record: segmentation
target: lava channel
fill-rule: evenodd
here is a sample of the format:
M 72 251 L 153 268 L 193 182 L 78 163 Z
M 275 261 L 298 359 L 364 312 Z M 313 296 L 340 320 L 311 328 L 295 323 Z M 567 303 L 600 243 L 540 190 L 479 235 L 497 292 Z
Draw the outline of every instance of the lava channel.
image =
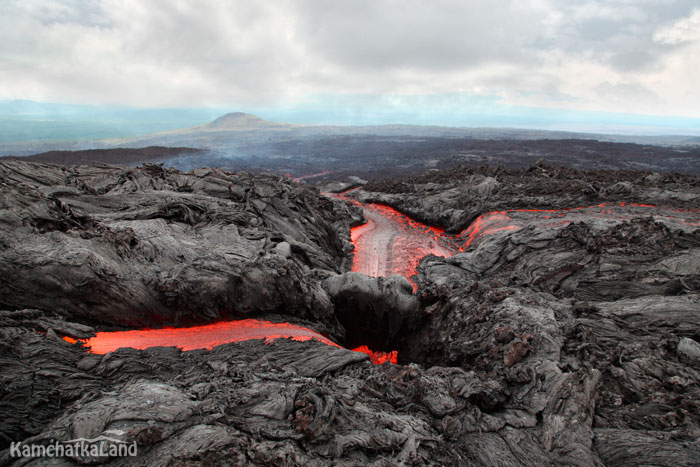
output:
M 296 341 L 306 341 L 314 339 L 331 346 L 340 347 L 339 345 L 310 329 L 288 323 L 274 323 L 267 321 L 252 319 L 220 322 L 185 328 L 168 328 L 105 332 L 98 332 L 93 338 L 76 340 L 69 337 L 63 337 L 67 342 L 74 343 L 79 341 L 95 354 L 105 354 L 121 348 L 132 348 L 142 350 L 153 347 L 177 347 L 184 351 L 200 349 L 211 349 L 216 346 L 228 343 L 257 339 L 264 339 L 267 344 L 279 338 L 290 338 Z M 396 363 L 397 353 L 375 352 L 365 346 L 352 350 L 369 355 L 372 361 L 377 364 L 388 362 Z
M 519 209 L 489 212 L 480 216 L 466 229 L 457 236 L 460 252 L 466 251 L 474 242 L 494 233 L 506 230 L 515 231 L 532 224 L 533 218 L 544 222 L 539 226 L 546 227 L 563 227 L 572 223 L 592 219 L 611 225 L 621 221 L 627 221 L 642 215 L 649 215 L 650 209 L 655 218 L 664 220 L 681 228 L 690 228 L 700 226 L 699 210 L 667 210 L 651 204 L 623 203 L 603 203 L 595 205 L 560 209 Z M 668 212 L 682 213 L 682 217 Z
M 430 254 L 447 257 L 457 253 L 443 241 L 443 234 L 441 230 L 418 223 L 390 207 L 376 204 L 363 205 L 366 223 L 351 230 L 351 240 L 355 247 L 352 268 L 352 272 L 359 272 L 374 277 L 384 277 L 396 274 L 401 275 L 412 281 L 411 277 L 417 273 L 417 267 L 422 257 Z M 412 282 L 415 291 L 418 287 Z
M 561 209 L 519 209 L 489 212 L 480 216 L 466 229 L 457 235 L 448 235 L 440 228 L 426 226 L 387 206 L 379 204 L 364 204 L 345 195 L 360 188 L 354 188 L 339 194 L 327 194 L 332 197 L 350 202 L 362 208 L 366 224 L 351 228 L 351 240 L 355 248 L 351 270 L 375 277 L 384 277 L 394 274 L 405 276 L 413 285 L 414 293 L 417 288 L 411 277 L 417 273 L 417 267 L 423 257 L 430 254 L 446 257 L 465 251 L 476 242 L 499 231 L 516 231 L 532 223 L 533 218 L 542 221 L 541 226 L 556 228 L 591 217 L 610 224 L 642 215 L 648 215 L 652 208 L 654 216 L 676 224 L 680 227 L 696 227 L 700 225 L 697 216 L 700 210 L 672 210 L 684 214 L 678 217 L 655 205 L 623 202 Z
M 457 249 L 449 243 L 443 229 L 427 226 L 416 221 L 388 206 L 377 204 L 363 204 L 344 195 L 358 188 L 354 188 L 343 193 L 326 195 L 350 202 L 362 208 L 366 222 L 351 229 L 351 242 L 355 246 L 351 271 L 365 274 L 372 277 L 386 277 L 392 275 L 402 275 L 410 281 L 415 292 L 418 288 L 412 278 L 417 272 L 417 267 L 423 257 L 432 254 L 438 256 L 448 257 L 457 253 Z
M 604 222 L 615 222 L 635 217 L 652 208 L 655 216 L 685 227 L 697 227 L 700 223 L 697 210 L 674 210 L 681 215 L 660 212 L 658 206 L 632 203 L 607 204 L 556 210 L 524 209 L 488 212 L 478 217 L 469 227 L 456 236 L 446 235 L 443 230 L 418 223 L 390 207 L 378 204 L 362 204 L 341 194 L 332 196 L 350 201 L 362 207 L 366 223 L 351 230 L 351 239 L 355 249 L 352 270 L 376 277 L 398 274 L 407 278 L 416 287 L 411 278 L 415 273 L 421 258 L 430 254 L 449 257 L 472 246 L 474 242 L 496 232 L 507 230 L 516 231 L 531 223 L 534 217 L 545 222 L 539 225 L 550 227 L 563 226 L 592 216 Z M 104 354 L 125 347 L 140 349 L 160 346 L 177 347 L 183 350 L 208 349 L 227 343 L 263 338 L 267 343 L 279 338 L 290 338 L 297 341 L 315 339 L 328 345 L 340 346 L 308 328 L 287 323 L 275 323 L 252 319 L 238 320 L 185 328 L 169 328 L 106 332 L 98 332 L 95 337 L 81 341 L 94 354 Z M 374 363 L 397 362 L 397 352 L 378 352 L 361 345 L 353 350 L 368 354 Z M 77 341 L 66 337 L 67 342 Z

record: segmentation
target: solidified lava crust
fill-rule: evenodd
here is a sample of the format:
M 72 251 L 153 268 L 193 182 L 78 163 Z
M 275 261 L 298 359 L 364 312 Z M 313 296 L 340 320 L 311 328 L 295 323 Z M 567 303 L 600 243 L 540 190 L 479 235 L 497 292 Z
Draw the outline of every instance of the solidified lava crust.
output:
M 339 199 L 347 200 L 362 208 L 366 223 L 351 228 L 351 240 L 354 247 L 352 270 L 374 277 L 384 277 L 394 274 L 402 275 L 411 281 L 415 292 L 418 286 L 412 279 L 422 258 L 429 255 L 448 257 L 467 250 L 474 241 L 499 232 L 519 230 L 533 218 L 552 221 L 544 225 L 561 227 L 589 216 L 608 217 L 612 220 L 630 219 L 636 215 L 644 215 L 643 209 L 654 209 L 655 216 L 670 219 L 676 218 L 671 212 L 687 212 L 691 217 L 679 221 L 688 226 L 700 226 L 700 219 L 697 215 L 700 211 L 696 209 L 681 210 L 661 207 L 652 204 L 619 202 L 615 204 L 603 203 L 595 205 L 556 209 L 516 209 L 488 212 L 477 217 L 472 224 L 457 235 L 446 234 L 443 228 L 428 226 L 412 219 L 389 206 L 376 203 L 363 204 L 347 195 L 353 189 L 333 196 Z
M 359 205 L 321 196 L 316 189 L 279 177 L 200 169 L 187 173 L 148 164 L 137 168 L 103 166 L 62 167 L 0 160 L 0 465 L 11 464 L 10 443 L 47 444 L 78 439 L 112 439 L 139 446 L 136 459 L 66 457 L 56 463 L 122 465 L 523 465 L 696 465 L 700 452 L 700 179 L 686 175 L 574 170 L 540 164 L 521 170 L 459 168 L 402 181 L 373 181 L 351 194 L 361 206 L 387 206 L 429 225 L 443 225 L 448 234 L 416 224 L 383 207 L 375 209 L 374 227 L 361 230 L 365 250 L 388 255 L 382 265 L 365 260 L 366 269 L 410 272 L 413 285 L 403 276 L 373 277 L 351 271 L 351 227 L 361 221 Z M 281 337 L 224 343 L 201 341 L 192 352 L 171 347 L 121 348 L 105 354 L 91 353 L 82 344 L 102 330 L 207 323 L 230 339 L 224 322 L 234 317 L 294 323 L 232 330 L 236 335 Z M 412 252 L 433 251 L 437 244 L 451 253 L 424 256 L 414 268 Z M 322 342 L 322 336 L 370 355 Z M 19 464 L 46 465 L 46 459 L 22 459 Z M 379 222 L 391 231 L 382 235 Z

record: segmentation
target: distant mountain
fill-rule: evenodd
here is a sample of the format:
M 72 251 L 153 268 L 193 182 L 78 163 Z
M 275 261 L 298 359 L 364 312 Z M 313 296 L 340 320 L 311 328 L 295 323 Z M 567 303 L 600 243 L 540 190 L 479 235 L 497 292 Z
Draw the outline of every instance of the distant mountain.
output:
M 207 166 L 243 170 L 266 170 L 298 176 L 318 173 L 327 170 L 336 174 L 343 171 L 354 174 L 381 169 L 417 173 L 423 170 L 449 167 L 460 164 L 503 164 L 507 166 L 520 166 L 545 158 L 549 163 L 583 168 L 590 167 L 594 158 L 598 165 L 610 168 L 632 168 L 644 170 L 700 173 L 700 148 L 698 136 L 631 136 L 508 128 L 423 126 L 417 125 L 375 125 L 353 126 L 329 125 L 299 125 L 274 122 L 243 112 L 224 113 L 219 113 L 192 126 L 173 126 L 169 129 L 144 135 L 108 139 L 32 140 L 3 142 L 0 136 L 0 155 L 24 156 L 58 150 L 82 151 L 86 150 L 123 148 L 123 152 L 50 153 L 36 156 L 35 160 L 62 163 L 84 163 L 100 161 L 130 165 L 143 161 L 161 162 L 185 170 Z M 13 108 L 15 113 L 40 113 L 44 111 L 33 103 L 20 101 L 0 104 L 0 118 L 3 106 Z M 128 148 L 143 148 L 152 146 L 175 148 L 199 148 L 200 152 L 158 150 L 139 153 Z M 15 119 L 15 123 L 24 131 L 33 132 L 28 122 Z M 155 111 L 147 116 L 150 120 L 160 115 Z M 128 120 L 130 115 L 125 113 L 121 118 Z M 98 113 L 93 120 L 102 121 Z
M 139 145 L 180 146 L 199 147 L 231 154 L 240 154 L 242 148 L 249 155 L 252 146 L 282 141 L 307 141 L 322 138 L 347 137 L 385 137 L 405 140 L 425 138 L 443 138 L 497 140 L 547 140 L 581 139 L 609 142 L 671 146 L 678 145 L 698 145 L 699 137 L 683 135 L 648 136 L 618 135 L 512 128 L 428 126 L 422 125 L 394 124 L 374 125 L 300 125 L 267 121 L 257 116 L 241 112 L 226 113 L 207 124 L 124 139 L 105 141 L 109 145 Z
M 293 125 L 266 121 L 256 116 L 240 112 L 232 112 L 224 115 L 207 124 L 196 128 L 204 131 L 239 131 L 263 129 L 274 129 L 291 128 L 295 126 Z

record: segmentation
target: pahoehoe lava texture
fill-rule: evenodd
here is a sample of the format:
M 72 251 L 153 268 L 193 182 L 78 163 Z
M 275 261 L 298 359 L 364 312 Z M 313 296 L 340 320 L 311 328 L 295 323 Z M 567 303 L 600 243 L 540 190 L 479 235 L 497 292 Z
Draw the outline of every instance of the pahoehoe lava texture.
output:
M 539 166 L 523 170 L 462 169 L 401 181 L 372 182 L 351 196 L 383 203 L 458 235 L 483 213 L 502 210 L 513 229 L 492 228 L 452 257 L 426 256 L 417 268 L 415 297 L 405 279 L 375 279 L 350 273 L 350 227 L 360 212 L 353 204 L 323 198 L 317 191 L 278 178 L 203 170 L 185 174 L 149 165 L 134 169 L 100 166 L 69 168 L 4 161 L 0 166 L 2 198 L 0 360 L 0 461 L 8 463 L 10 441 L 41 443 L 107 434 L 139 445 L 139 459 L 113 459 L 112 464 L 195 465 L 580 465 L 697 465 L 700 458 L 700 248 L 699 179 L 692 177 L 632 172 L 580 171 Z M 296 321 L 339 340 L 362 335 L 351 310 L 387 329 L 376 341 L 398 346 L 400 365 L 372 365 L 366 355 L 314 341 L 250 341 L 185 352 L 170 348 L 124 349 L 104 355 L 89 354 L 78 344 L 70 344 L 60 337 L 87 338 L 101 326 L 134 326 L 216 320 L 228 313 Z M 615 204 L 563 214 L 508 210 L 568 208 Z
M 14 161 L 0 162 L 2 209 L 0 213 L 0 304 L 9 309 L 35 308 L 58 312 L 68 319 L 94 324 L 131 327 L 206 322 L 229 316 L 243 316 L 279 313 L 313 321 L 318 329 L 342 338 L 342 328 L 337 325 L 329 297 L 320 286 L 320 278 L 339 272 L 346 249 L 351 248 L 344 234 L 350 221 L 349 208 L 320 196 L 317 191 L 291 183 L 279 177 L 227 173 L 216 169 L 201 169 L 186 174 L 152 165 L 131 169 L 100 165 L 67 168 Z

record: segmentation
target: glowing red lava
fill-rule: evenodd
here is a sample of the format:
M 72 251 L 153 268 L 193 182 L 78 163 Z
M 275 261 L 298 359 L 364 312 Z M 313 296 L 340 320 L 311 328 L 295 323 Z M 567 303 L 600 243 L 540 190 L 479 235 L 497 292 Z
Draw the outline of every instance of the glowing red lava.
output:
M 456 236 L 448 235 L 441 229 L 427 226 L 413 220 L 390 207 L 378 204 L 363 204 L 345 195 L 359 188 L 354 188 L 342 193 L 329 195 L 362 206 L 366 223 L 351 229 L 351 241 L 355 247 L 352 270 L 376 277 L 400 274 L 410 280 L 416 291 L 416 285 L 411 278 L 415 273 L 421 258 L 429 254 L 448 257 L 467 250 L 473 243 L 499 231 L 517 231 L 529 223 L 533 217 L 542 214 L 541 219 L 557 219 L 542 226 L 563 226 L 584 219 L 581 214 L 597 217 L 612 222 L 640 215 L 645 208 L 656 208 L 654 215 L 689 227 L 700 226 L 700 219 L 687 219 L 688 214 L 697 215 L 700 210 L 674 210 L 686 214 L 685 218 L 677 218 L 667 213 L 660 213 L 657 206 L 650 204 L 627 203 L 609 204 L 604 203 L 590 206 L 560 209 L 521 209 L 489 212 L 480 216 L 466 229 Z
M 417 273 L 417 265 L 425 255 L 450 256 L 457 252 L 444 241 L 444 234 L 442 230 L 420 224 L 390 207 L 377 204 L 363 205 L 366 224 L 351 229 L 351 239 L 355 247 L 352 271 L 359 272 L 375 277 L 383 277 L 395 274 L 401 275 L 409 279 Z M 418 287 L 414 284 L 414 292 Z
M 618 204 L 601 203 L 597 205 L 559 209 L 519 209 L 503 211 L 493 211 L 479 216 L 468 228 L 461 232 L 458 236 L 462 243 L 459 247 L 459 251 L 465 251 L 476 240 L 496 232 L 506 230 L 518 231 L 528 222 L 522 222 L 532 218 L 531 213 L 544 213 L 541 219 L 556 219 L 560 221 L 542 225 L 549 226 L 564 226 L 583 219 L 582 214 L 605 220 L 612 223 L 621 220 L 628 220 L 635 216 L 642 215 L 645 208 L 655 208 L 654 217 L 670 220 L 674 220 L 679 224 L 692 227 L 700 225 L 699 219 L 687 219 L 688 215 L 695 216 L 700 210 L 673 210 L 677 212 L 682 212 L 686 214 L 686 218 L 681 219 L 667 213 L 658 211 L 658 206 L 650 204 L 626 203 L 622 202 Z
M 397 364 L 398 352 L 396 351 L 387 352 L 373 351 L 366 346 L 363 345 L 351 350 L 358 352 L 361 352 L 369 355 L 372 363 L 380 365 L 387 362 Z
M 352 271 L 376 277 L 399 274 L 405 277 L 417 288 L 411 277 L 416 274 L 418 264 L 423 257 L 429 254 L 448 257 L 465 251 L 477 241 L 497 232 L 519 230 L 532 222 L 534 216 L 553 221 L 539 224 L 544 227 L 562 227 L 574 222 L 593 216 L 611 223 L 643 214 L 644 208 L 658 208 L 654 205 L 633 203 L 605 204 L 564 209 L 523 209 L 489 212 L 480 216 L 466 229 L 456 236 L 448 235 L 441 229 L 427 226 L 411 219 L 388 206 L 377 204 L 364 204 L 345 195 L 359 188 L 354 188 L 342 193 L 328 195 L 336 198 L 345 200 L 363 208 L 363 213 L 366 223 L 351 229 L 351 240 L 355 248 Z M 700 219 L 687 219 L 688 213 L 696 215 L 700 210 L 684 210 L 686 217 L 682 219 L 657 211 L 653 215 L 691 227 L 700 225 Z M 386 361 L 396 362 L 392 358 L 393 352 L 387 354 L 375 352 L 364 346 L 356 349 L 369 354 L 375 363 Z
M 297 341 L 304 341 L 315 339 L 328 345 L 339 346 L 321 335 L 307 328 L 287 323 L 273 323 L 266 321 L 251 319 L 246 319 L 237 321 L 219 322 L 205 325 L 183 328 L 148 329 L 110 332 L 98 332 L 95 337 L 80 341 L 90 348 L 90 352 L 97 354 L 103 354 L 114 351 L 120 348 L 129 347 L 137 349 L 145 349 L 158 346 L 177 347 L 183 350 L 210 349 L 216 346 L 228 343 L 256 339 L 265 339 L 267 343 L 279 338 L 290 338 Z M 64 337 L 69 342 L 76 342 L 72 338 Z
M 503 212 L 492 212 L 480 216 L 465 230 L 459 234 L 459 238 L 463 239 L 463 243 L 459 246 L 459 251 L 465 251 L 471 245 L 474 240 L 499 231 L 508 230 L 517 230 L 520 228 L 510 224 L 511 218 Z
M 376 204 L 364 205 L 341 194 L 332 196 L 350 201 L 362 207 L 366 223 L 351 230 L 351 239 L 355 249 L 352 271 L 377 277 L 399 274 L 411 280 L 422 257 L 431 254 L 448 257 L 465 250 L 476 241 L 496 232 L 507 230 L 516 231 L 531 223 L 533 215 L 553 221 L 539 225 L 548 226 L 562 226 L 593 216 L 607 223 L 640 215 L 640 211 L 657 206 L 633 203 L 606 204 L 566 209 L 526 209 L 490 212 L 478 217 L 471 226 L 456 236 L 446 235 L 443 230 L 421 224 L 387 206 Z M 239 320 L 186 328 L 169 328 L 97 333 L 95 337 L 82 341 L 92 353 L 103 354 L 124 347 L 143 349 L 158 346 L 175 346 L 183 350 L 210 349 L 217 345 L 253 339 L 264 339 L 268 342 L 280 338 L 289 338 L 299 341 L 315 339 L 328 345 L 339 346 L 311 329 L 287 323 L 274 323 L 251 319 Z M 699 210 L 674 210 L 684 215 L 678 217 L 656 209 L 653 215 L 681 225 L 693 227 L 700 226 Z M 379 364 L 387 362 L 396 363 L 398 355 L 396 351 L 386 353 L 374 351 L 364 345 L 353 350 L 368 354 L 374 363 Z M 75 343 L 75 339 L 64 337 L 68 342 Z
M 411 277 L 417 273 L 417 266 L 423 257 L 430 254 L 447 257 L 453 255 L 458 251 L 448 241 L 443 229 L 427 226 L 416 221 L 388 206 L 379 204 L 363 204 L 345 195 L 360 188 L 354 188 L 339 194 L 326 194 L 339 199 L 343 199 L 363 208 L 365 223 L 351 229 L 351 241 L 355 247 L 351 270 L 375 277 L 385 277 L 396 274 L 405 277 L 412 283 L 414 292 L 418 289 Z
M 321 335 L 307 328 L 287 323 L 276 323 L 252 319 L 237 320 L 184 328 L 169 328 L 106 332 L 98 332 L 94 338 L 78 340 L 67 336 L 62 338 L 70 343 L 82 342 L 93 354 L 105 354 L 123 348 L 145 349 L 158 346 L 177 347 L 185 351 L 200 349 L 209 349 L 226 343 L 257 339 L 263 339 L 268 343 L 279 338 L 290 338 L 296 341 L 305 341 L 315 339 L 328 345 L 339 347 L 340 346 Z M 373 363 L 380 364 L 387 362 L 397 364 L 397 352 L 375 352 L 363 346 L 352 350 L 368 354 Z

